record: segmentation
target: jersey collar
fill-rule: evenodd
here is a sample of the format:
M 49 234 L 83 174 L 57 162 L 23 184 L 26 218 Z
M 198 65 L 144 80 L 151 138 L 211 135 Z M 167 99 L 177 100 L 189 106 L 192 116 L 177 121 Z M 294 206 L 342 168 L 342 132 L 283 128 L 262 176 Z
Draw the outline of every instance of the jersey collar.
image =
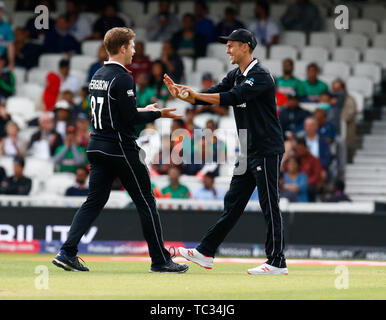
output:
M 252 68 L 252 67 L 258 63 L 258 60 L 256 59 L 254 59 L 248 66 L 243 73 L 243 77 L 244 76 L 246 77 L 248 73 Z
M 120 66 L 125 69 L 125 72 L 126 70 L 129 74 L 130 72 L 125 66 L 120 63 L 116 61 L 111 61 L 111 60 L 109 61 L 105 61 L 104 64 L 105 65 L 115 64 Z

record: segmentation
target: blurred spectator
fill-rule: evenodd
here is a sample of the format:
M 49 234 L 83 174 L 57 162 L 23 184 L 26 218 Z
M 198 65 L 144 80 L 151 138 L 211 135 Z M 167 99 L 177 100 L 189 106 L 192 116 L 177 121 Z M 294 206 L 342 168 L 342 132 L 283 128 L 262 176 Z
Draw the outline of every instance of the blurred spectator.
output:
M 308 149 L 304 138 L 298 138 L 294 147 L 294 155 L 300 158 L 301 162 L 301 171 L 307 175 L 308 195 L 308 200 L 311 202 L 315 202 L 317 192 L 321 187 L 325 181 L 326 175 L 322 167 L 320 160 L 312 155 Z M 286 167 L 284 170 L 286 171 Z
M 193 198 L 199 200 L 222 200 L 224 197 L 224 191 L 214 186 L 214 180 L 215 176 L 214 174 L 209 172 L 205 174 L 203 181 L 203 187 L 200 188 L 194 191 L 193 192 Z
M 326 110 L 318 108 L 319 109 L 315 110 L 314 115 L 313 115 L 317 122 L 318 128 L 318 135 L 324 138 L 330 144 L 334 142 L 336 133 L 335 128 L 331 123 L 327 122 L 327 114 Z
M 329 92 L 325 92 L 321 94 L 320 93 L 319 100 L 319 108 L 326 111 L 327 113 L 331 108 L 331 104 L 332 98 Z
M 26 22 L 25 28 L 28 32 L 29 36 L 30 39 L 35 41 L 40 45 L 42 45 L 46 36 L 49 31 L 53 29 L 55 25 L 55 21 L 51 16 L 51 14 L 48 18 L 48 29 L 37 29 L 35 26 L 36 17 L 41 13 L 37 13 Z M 36 4 L 37 5 L 43 5 L 47 7 L 49 12 L 55 12 L 55 1 L 51 0 L 38 0 Z M 32 12 L 35 10 L 31 10 Z
M 345 185 L 344 181 L 340 180 L 336 180 L 334 184 L 334 191 L 332 195 L 324 201 L 327 202 L 351 202 L 352 200 L 346 195 L 344 191 L 345 189 Z
M 85 148 L 79 145 L 76 138 L 76 128 L 73 126 L 68 126 L 66 129 L 66 133 L 65 140 L 64 144 L 58 147 L 55 151 L 54 160 L 58 172 L 71 172 L 76 173 L 77 166 L 86 165 L 87 163 L 86 152 Z
M 289 5 L 287 9 L 281 18 L 281 22 L 286 30 L 307 32 L 320 31 L 322 30 L 322 19 L 318 7 L 312 3 L 308 0 L 296 0 L 296 3 Z
M 301 108 L 299 102 L 299 98 L 297 95 L 293 95 L 289 94 L 288 99 L 287 106 L 280 113 L 279 117 L 281 125 L 283 132 L 286 137 L 291 133 L 295 134 L 303 130 L 304 126 L 304 120 L 311 115 L 308 111 Z
M 5 56 L 1 55 L 0 56 L 0 99 L 7 98 L 15 93 L 15 77 L 12 71 L 7 67 L 6 66 L 6 60 Z
M 194 136 L 188 145 L 189 139 L 184 139 L 184 160 L 190 155 L 190 163 L 184 162 L 183 173 L 189 175 L 195 175 L 197 178 L 202 179 L 206 173 L 211 172 L 217 177 L 219 173 L 219 164 L 223 162 L 225 155 L 226 148 L 224 143 L 215 136 L 212 129 L 217 127 L 208 123 L 206 128 L 210 131 L 205 133 L 200 140 L 198 136 Z M 187 153 L 189 146 L 191 151 Z
M 184 185 L 180 184 L 179 180 L 181 173 L 180 169 L 177 167 L 171 167 L 168 172 L 169 180 L 170 184 L 162 189 L 162 193 L 165 198 L 180 199 L 186 199 L 191 197 L 189 189 Z
M 92 34 L 92 27 L 90 22 L 88 18 L 84 15 L 80 13 L 80 6 L 79 1 L 73 0 L 66 0 L 66 15 L 69 22 L 69 32 L 77 41 L 81 43 L 81 42 L 90 38 Z
M 203 113 L 216 114 L 221 116 L 229 114 L 228 113 L 228 107 L 226 106 L 212 105 L 194 105 L 195 110 L 197 114 Z M 211 73 L 204 73 L 202 76 L 202 82 L 201 80 L 202 87 L 202 91 L 204 92 L 210 88 L 215 84 Z
M 283 72 L 283 76 L 278 78 L 275 82 L 279 92 L 286 95 L 296 95 L 301 98 L 301 97 L 305 96 L 305 90 L 304 92 L 303 82 L 297 78 L 293 75 L 294 67 L 294 62 L 291 58 L 283 59 L 282 66 Z
M 98 61 L 91 65 L 89 69 L 88 78 L 88 82 L 90 82 L 92 78 L 95 73 L 99 68 L 103 67 L 104 63 L 104 62 L 108 60 L 108 55 L 104 46 L 105 45 L 101 45 L 98 51 Z
M 307 175 L 300 171 L 301 167 L 301 162 L 299 158 L 292 156 L 287 161 L 287 172 L 283 174 L 284 180 L 283 191 L 285 190 L 292 193 L 296 195 L 297 199 L 297 202 L 308 202 L 307 187 Z
M 56 130 L 61 136 L 63 141 L 66 135 L 66 130 L 68 123 L 70 119 L 71 111 L 71 107 L 67 100 L 60 100 L 56 103 L 54 111 L 56 126 Z
M 1 183 L 6 177 L 6 173 L 3 167 L 0 167 L 0 185 Z
M 194 131 L 196 129 L 200 129 L 199 127 L 194 124 L 194 119 L 196 114 L 193 108 L 188 107 L 185 111 L 185 118 L 184 127 L 187 131 L 189 133 L 189 137 L 193 137 Z
M 149 86 L 149 76 L 145 73 L 141 73 L 137 75 L 136 83 L 137 87 L 136 95 L 137 101 L 137 105 L 140 107 L 145 107 L 150 104 L 155 103 L 157 99 L 157 95 L 155 90 Z
M 77 106 L 77 109 L 81 111 L 83 113 L 87 115 L 88 119 L 90 119 L 91 113 L 90 98 L 88 88 L 88 86 L 83 86 L 80 90 L 78 94 L 80 98 L 80 102 Z
M 208 12 L 208 8 L 206 2 L 201 0 L 199 0 L 195 2 L 194 10 L 195 18 L 195 31 L 203 35 L 207 44 L 214 41 L 214 25 L 213 21 L 209 18 L 207 16 Z
M 0 100 L 0 139 L 4 137 L 6 135 L 5 128 L 7 122 L 11 120 L 11 116 L 7 113 L 6 107 L 4 103 L 4 100 Z
M 54 153 L 57 147 L 63 143 L 62 138 L 60 134 L 56 132 L 55 128 L 55 124 L 53 114 L 48 112 L 43 112 L 39 118 L 39 130 L 32 135 L 28 146 L 29 152 L 28 152 L 31 156 L 46 159 L 48 159 L 55 154 Z
M 163 76 L 166 72 L 166 68 L 164 64 L 160 60 L 156 60 L 153 64 L 151 69 L 151 73 L 149 83 L 150 87 L 156 92 L 156 96 L 158 100 L 167 101 L 170 97 L 169 92 L 164 82 L 163 81 Z
M 46 86 L 43 92 L 42 98 L 43 108 L 46 111 L 52 111 L 54 108 L 60 93 L 61 80 L 59 76 L 55 72 L 51 72 L 47 74 L 46 79 Z
M 259 45 L 270 46 L 278 43 L 279 36 L 280 30 L 278 25 L 270 16 L 270 6 L 268 2 L 264 0 L 260 0 L 256 2 L 255 12 L 255 16 L 256 20 L 250 24 L 248 29 L 253 32 Z
M 124 20 L 118 16 L 117 11 L 116 5 L 112 3 L 107 3 L 104 7 L 101 17 L 96 20 L 93 26 L 93 38 L 96 39 L 103 39 L 106 32 L 111 29 L 115 27 L 126 27 L 126 24 Z
M 36 5 L 36 1 L 34 0 L 17 0 L 16 3 L 15 8 L 14 6 L 15 11 L 32 11 L 34 10 Z
M 279 185 L 280 199 L 284 198 L 286 199 L 290 202 L 296 202 L 298 201 L 296 193 L 285 188 L 284 183 L 285 185 L 284 178 L 284 174 L 282 173 L 280 173 L 279 178 Z M 255 191 L 257 190 L 256 188 Z
M 7 55 L 7 64 L 8 70 L 12 71 L 15 65 L 15 52 L 14 43 L 15 37 L 11 25 L 3 19 L 3 17 L 5 6 L 4 2 L 0 0 L 0 55 Z
M 44 40 L 43 49 L 43 53 L 65 53 L 68 55 L 76 54 L 80 54 L 81 50 L 80 43 L 70 34 L 69 29 L 70 27 L 69 22 L 65 15 L 60 15 L 56 21 L 55 28 L 51 28 L 47 33 Z
M 141 74 L 137 74 L 136 85 L 137 88 L 136 92 L 137 106 L 140 107 L 146 107 L 147 105 L 155 103 L 157 100 L 157 95 L 154 89 L 149 86 L 149 82 L 148 75 L 144 73 L 139 73 Z M 134 126 L 135 130 L 136 136 L 139 136 L 142 131 L 146 128 L 146 124 L 138 124 Z
M 346 132 L 346 144 L 348 148 L 348 158 L 350 159 L 355 149 L 356 137 L 356 124 L 357 106 L 354 98 L 347 93 L 345 84 L 342 80 L 338 79 L 332 83 L 332 90 L 334 98 L 331 102 L 332 106 L 327 115 L 327 121 L 330 121 L 335 127 L 337 131 L 337 134 L 341 134 L 341 121 L 345 122 Z
M 224 18 L 216 25 L 215 30 L 215 37 L 216 39 L 221 36 L 227 36 L 234 30 L 241 28 L 245 28 L 243 24 L 243 23 L 236 19 L 236 11 L 234 8 L 230 7 L 226 7 L 224 13 Z
M 23 152 L 20 140 L 18 137 L 19 129 L 18 125 L 14 122 L 12 121 L 8 121 L 5 127 L 6 135 L 0 142 L 0 154 L 4 156 L 14 157 L 16 156 L 21 157 L 23 156 Z
M 318 80 L 319 69 L 318 65 L 314 63 L 312 63 L 307 66 L 307 78 L 303 83 L 304 91 L 307 101 L 314 102 L 318 102 L 319 100 L 319 96 L 323 93 L 329 92 L 328 91 L 328 85 L 324 82 L 319 79 Z
M 30 178 L 28 178 L 23 175 L 24 165 L 25 165 L 24 158 L 20 157 L 15 157 L 13 163 L 13 170 L 14 174 L 12 177 L 6 178 L 1 182 L 0 187 L 0 194 L 15 195 L 28 195 L 30 192 L 32 186 L 32 182 Z
M 167 71 L 167 73 L 176 83 L 180 82 L 183 75 L 184 70 L 184 66 L 181 58 L 176 54 L 174 49 L 171 43 L 168 41 L 169 42 L 164 42 L 162 50 L 161 59 L 165 66 Z
M 76 120 L 75 124 L 76 128 L 76 137 L 78 142 L 82 147 L 87 148 L 88 143 L 90 138 L 90 121 L 87 115 L 83 113 L 79 113 Z
M 17 27 L 14 32 L 15 36 L 15 40 L 14 44 L 15 48 L 15 65 L 19 67 L 23 67 L 24 68 L 29 69 L 38 65 L 38 59 L 41 52 L 41 46 L 31 42 L 28 38 L 29 37 L 28 32 L 25 28 Z
M 304 128 L 305 126 L 305 137 L 307 146 L 311 154 L 320 160 L 322 167 L 327 171 L 332 161 L 332 157 L 329 145 L 327 141 L 322 137 L 318 136 L 318 125 L 316 119 L 312 117 L 310 117 L 305 120 Z
M 201 34 L 195 31 L 194 25 L 195 23 L 195 19 L 193 15 L 187 12 L 183 17 L 182 24 L 182 29 L 174 34 L 171 40 L 171 42 L 178 55 L 182 57 L 186 56 L 189 57 L 196 58 L 205 56 L 206 52 L 206 46 L 205 37 Z
M 169 1 L 161 0 L 159 3 L 159 12 L 153 16 L 149 18 L 147 25 L 147 39 L 150 41 L 162 41 L 162 42 L 170 40 L 173 34 L 179 30 L 180 26 L 178 19 L 174 14 L 170 12 L 170 6 Z
M 60 92 L 62 92 L 66 90 L 69 90 L 73 92 L 73 93 L 77 93 L 80 89 L 81 84 L 79 78 L 75 76 L 70 74 L 70 61 L 66 59 L 62 59 L 59 63 L 59 75 L 61 79 Z
M 81 166 L 76 169 L 76 182 L 74 186 L 68 188 L 66 191 L 65 195 L 68 196 L 87 196 L 89 191 L 87 180 L 89 174 L 89 170 L 84 166 Z
M 156 199 L 157 198 L 162 198 L 162 193 L 160 189 L 153 183 L 151 183 L 151 187 L 154 195 Z
M 135 43 L 135 55 L 133 56 L 132 63 L 131 65 L 126 67 L 132 72 L 133 79 L 136 80 L 136 78 L 137 74 L 144 73 L 149 73 L 151 70 L 152 65 L 152 61 L 150 59 L 146 54 L 145 56 L 145 49 L 143 41 L 139 41 Z
M 170 168 L 176 166 L 177 166 L 181 169 L 182 165 L 180 164 L 176 165 L 173 161 L 173 156 L 172 158 L 171 153 L 175 146 L 175 142 L 171 140 L 170 136 L 168 135 L 164 135 L 161 139 L 161 148 L 160 152 L 156 156 L 152 164 L 152 170 L 161 175 L 163 175 L 167 174 Z M 175 150 L 180 150 L 180 148 L 176 148 Z

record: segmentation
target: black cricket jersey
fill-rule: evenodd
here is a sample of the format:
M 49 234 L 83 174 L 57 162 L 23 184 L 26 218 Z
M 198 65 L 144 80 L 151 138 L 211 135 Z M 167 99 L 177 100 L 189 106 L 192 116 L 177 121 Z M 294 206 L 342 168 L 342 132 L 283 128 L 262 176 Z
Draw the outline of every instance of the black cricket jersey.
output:
M 136 137 L 133 125 L 149 123 L 162 116 L 160 111 L 138 112 L 136 100 L 136 88 L 133 78 L 128 70 L 120 63 L 113 61 L 109 61 L 95 73 L 89 85 L 90 101 L 92 115 L 91 122 L 93 129 L 91 133 L 91 138 L 88 147 L 88 151 L 99 150 L 109 154 L 122 154 L 119 144 L 123 147 L 129 147 L 134 145 Z
M 220 105 L 233 106 L 237 129 L 247 129 L 247 151 L 248 155 L 267 156 L 284 153 L 284 144 L 282 131 L 277 114 L 276 97 L 276 89 L 274 80 L 269 71 L 261 65 L 257 59 L 254 59 L 248 66 L 242 74 L 238 67 L 229 72 L 222 82 L 212 87 L 202 93 L 220 93 Z M 196 104 L 206 104 L 201 101 L 196 101 Z

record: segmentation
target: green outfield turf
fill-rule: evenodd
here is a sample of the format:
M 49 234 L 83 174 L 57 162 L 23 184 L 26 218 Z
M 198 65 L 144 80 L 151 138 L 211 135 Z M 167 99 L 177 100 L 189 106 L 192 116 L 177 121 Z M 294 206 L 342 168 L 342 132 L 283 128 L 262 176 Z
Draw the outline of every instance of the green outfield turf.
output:
M 157 299 L 314 299 L 386 299 L 386 272 L 385 267 L 348 267 L 348 289 L 336 290 L 335 285 L 335 267 L 328 266 L 289 266 L 289 276 L 251 276 L 246 273 L 247 269 L 256 265 L 240 264 L 215 264 L 214 270 L 205 270 L 194 264 L 189 264 L 190 270 L 185 274 L 155 274 L 149 273 L 149 263 L 139 262 L 87 262 L 87 256 L 83 256 L 92 272 L 67 272 L 52 265 L 48 255 L 30 255 L 0 254 L 0 299 Z M 48 290 L 39 290 L 35 289 L 35 282 L 42 284 L 39 274 L 35 274 L 35 268 L 40 265 L 48 266 Z

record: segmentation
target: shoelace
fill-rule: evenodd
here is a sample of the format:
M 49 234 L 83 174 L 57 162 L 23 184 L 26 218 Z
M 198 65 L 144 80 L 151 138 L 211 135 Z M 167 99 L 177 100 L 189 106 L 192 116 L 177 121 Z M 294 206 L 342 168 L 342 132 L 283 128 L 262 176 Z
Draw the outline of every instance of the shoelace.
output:
M 83 263 L 83 264 L 87 264 L 85 262 L 81 257 L 77 256 L 75 257 L 76 259 L 77 264 L 83 267 L 83 265 L 79 262 L 79 258 Z

